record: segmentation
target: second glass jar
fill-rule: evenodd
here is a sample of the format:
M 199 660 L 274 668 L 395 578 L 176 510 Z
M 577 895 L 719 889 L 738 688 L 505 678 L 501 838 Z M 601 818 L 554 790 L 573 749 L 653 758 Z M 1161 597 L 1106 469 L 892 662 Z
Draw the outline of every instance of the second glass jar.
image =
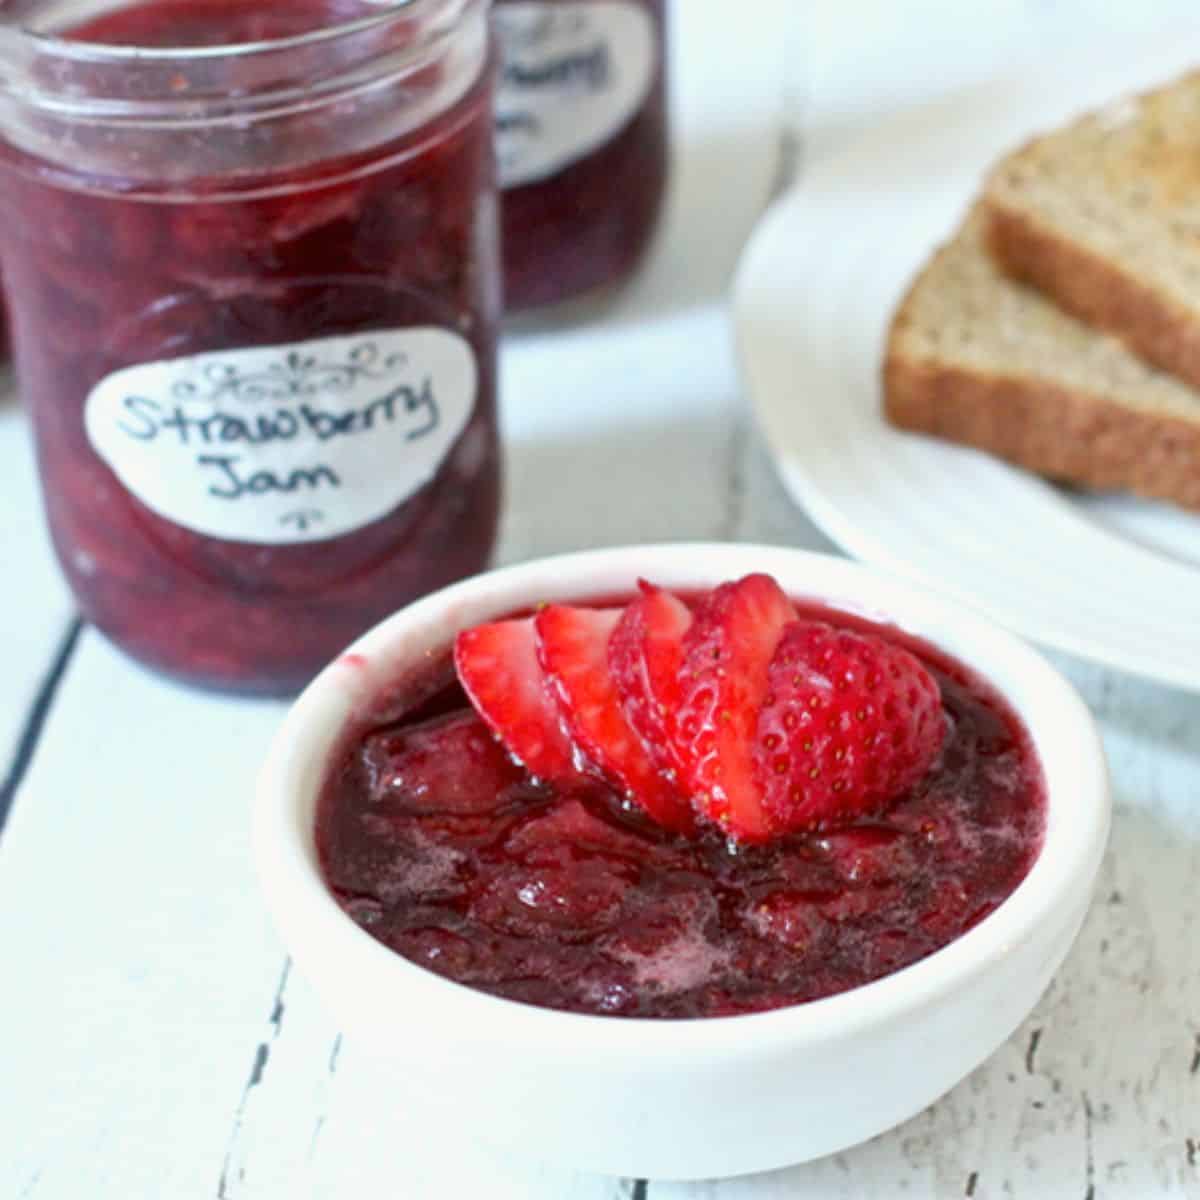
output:
M 511 312 L 549 305 L 624 281 L 649 247 L 661 206 L 668 172 L 668 131 L 666 75 L 666 0 L 497 0 L 493 18 L 499 42 L 501 66 L 497 98 L 497 140 L 502 197 L 506 305 Z

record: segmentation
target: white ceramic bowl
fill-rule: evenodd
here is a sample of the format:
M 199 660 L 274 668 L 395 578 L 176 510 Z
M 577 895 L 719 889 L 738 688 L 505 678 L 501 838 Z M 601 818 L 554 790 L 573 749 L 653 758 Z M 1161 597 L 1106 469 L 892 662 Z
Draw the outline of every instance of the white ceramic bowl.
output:
M 790 549 L 726 544 L 685 544 L 596 551 L 538 561 L 477 577 L 419 601 L 379 625 L 319 676 L 290 710 L 260 778 L 254 840 L 263 889 L 286 945 L 347 1034 L 392 1067 L 398 1123 L 429 1118 L 501 1145 L 585 1170 L 655 1178 L 698 1178 L 758 1171 L 812 1159 L 865 1140 L 916 1114 L 964 1077 L 1008 1038 L 1034 1005 L 1072 944 L 1087 908 L 1108 833 L 1110 798 L 1103 750 L 1091 717 L 1073 688 L 1033 650 L 965 610 L 849 562 Z M 670 588 L 699 589 L 755 571 L 772 573 L 787 591 L 899 626 L 937 645 L 993 682 L 1025 721 L 1044 767 L 1049 800 L 1045 845 L 1031 872 L 1008 900 L 965 936 L 908 969 L 833 998 L 761 1014 L 687 1021 L 595 1017 L 550 1011 L 488 996 L 430 974 L 382 946 L 343 915 L 322 882 L 314 850 L 313 811 L 335 741 L 351 713 L 370 701 L 383 681 L 469 625 L 550 599 L 583 599 L 629 592 L 640 576 Z

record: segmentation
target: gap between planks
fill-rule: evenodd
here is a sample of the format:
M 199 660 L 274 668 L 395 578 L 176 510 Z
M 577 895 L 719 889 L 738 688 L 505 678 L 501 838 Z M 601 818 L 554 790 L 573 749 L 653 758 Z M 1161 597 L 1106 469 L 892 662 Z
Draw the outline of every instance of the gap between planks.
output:
M 61 684 L 77 648 L 83 627 L 82 619 L 75 615 L 68 623 L 56 646 L 53 656 L 28 711 L 13 753 L 9 768 L 0 784 L 0 835 L 2 835 L 18 791 L 29 770 Z
M 284 997 L 293 964 L 290 957 L 285 958 L 268 1017 L 269 1036 L 258 1043 L 255 1049 L 247 1079 L 233 1114 L 232 1125 L 217 1185 L 216 1200 L 228 1200 L 233 1182 L 230 1171 L 251 1092 L 260 1085 L 268 1065 L 272 1044 L 280 1037 L 286 1006 Z M 333 1071 L 340 1040 L 339 1036 L 330 1059 L 330 1071 Z
M 287 1007 L 287 991 L 291 973 L 292 961 L 288 956 L 284 961 L 276 988 L 273 994 L 267 1020 L 268 1033 L 255 1046 L 247 1073 L 247 1077 L 232 1116 L 232 1121 L 215 1193 L 217 1200 L 231 1200 L 240 1193 L 243 1176 L 235 1161 L 251 1095 L 262 1084 L 270 1064 L 272 1049 L 281 1036 Z M 621 1194 L 628 1194 L 630 1200 L 650 1200 L 650 1181 L 643 1179 L 626 1179 L 621 1181 Z M 311 1161 L 328 1114 L 321 1113 L 317 1117 L 310 1141 L 309 1156 Z M 339 1032 L 334 1040 L 329 1056 L 327 1068 L 330 1075 L 335 1073 L 343 1039 Z

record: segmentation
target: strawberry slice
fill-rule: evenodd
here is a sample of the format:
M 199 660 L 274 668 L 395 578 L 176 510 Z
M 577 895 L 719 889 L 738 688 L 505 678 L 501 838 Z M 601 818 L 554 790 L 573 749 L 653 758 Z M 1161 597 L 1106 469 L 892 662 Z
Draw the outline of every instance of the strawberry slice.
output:
M 683 659 L 683 639 L 694 618 L 687 605 L 670 593 L 641 580 L 641 594 L 628 604 L 608 644 L 609 661 L 623 713 L 661 772 L 677 782 L 680 777 L 671 731 L 680 696 L 679 685 Z
M 535 620 L 539 660 L 558 700 L 560 715 L 569 735 L 586 757 L 660 825 L 679 831 L 688 831 L 694 826 L 689 806 L 660 771 L 621 709 L 617 686 L 609 666 L 609 642 L 622 617 L 621 610 L 550 605 L 539 612 Z
M 558 707 L 538 660 L 534 618 L 499 621 L 460 632 L 455 642 L 454 659 L 459 681 L 477 712 L 510 753 L 531 774 L 542 781 L 577 779 L 572 743 L 560 723 Z
M 920 782 L 936 759 L 947 732 L 938 684 L 921 662 L 905 649 L 868 634 L 833 627 L 821 621 L 803 620 L 788 627 L 769 669 L 769 700 L 758 717 L 754 754 L 766 812 L 779 830 L 809 830 L 839 824 L 876 811 Z
M 753 759 L 759 713 L 767 697 L 769 667 L 786 626 L 797 618 L 794 608 L 774 579 L 759 573 L 717 588 L 705 599 L 683 641 L 684 658 L 679 705 L 672 736 L 692 805 L 737 841 L 752 842 L 766 841 L 773 832 Z

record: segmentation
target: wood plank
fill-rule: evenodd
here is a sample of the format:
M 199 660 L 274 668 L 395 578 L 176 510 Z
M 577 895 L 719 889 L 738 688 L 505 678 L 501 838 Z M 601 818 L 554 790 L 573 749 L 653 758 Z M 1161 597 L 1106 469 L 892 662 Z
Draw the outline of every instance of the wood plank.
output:
M 218 1198 L 311 1196 L 315 1200 L 339 1200 L 346 1195 L 375 1195 L 391 1180 L 396 1193 L 415 1200 L 483 1196 L 500 1200 L 622 1200 L 630 1193 L 622 1181 L 552 1169 L 491 1150 L 461 1129 L 430 1130 L 418 1112 L 406 1111 L 394 1098 L 394 1081 L 374 1064 L 370 1047 L 343 1040 L 303 978 L 289 973 L 259 1043 L 224 1164 Z
M 6 986 L 0 1000 L 0 1051 L 7 1093 L 21 1102 L 7 1106 L 0 1155 L 0 1194 L 17 1195 L 36 1177 L 37 1196 L 77 1197 L 81 1178 L 95 1199 L 214 1194 L 233 1113 L 264 1015 L 270 1011 L 282 955 L 260 903 L 251 867 L 247 816 L 253 776 L 281 712 L 280 705 L 221 702 L 176 687 L 130 665 L 95 634 L 86 633 L 16 808 L 0 856 L 0 944 L 5 947 Z

